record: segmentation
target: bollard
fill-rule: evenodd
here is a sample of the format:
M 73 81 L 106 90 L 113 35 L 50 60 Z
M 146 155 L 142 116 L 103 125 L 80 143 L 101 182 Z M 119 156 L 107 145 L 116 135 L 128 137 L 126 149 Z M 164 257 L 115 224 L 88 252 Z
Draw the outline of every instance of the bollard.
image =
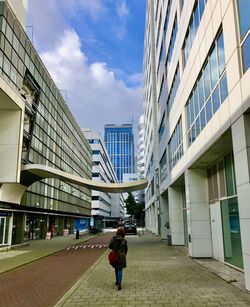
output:
M 76 239 L 79 239 L 79 230 L 76 230 Z

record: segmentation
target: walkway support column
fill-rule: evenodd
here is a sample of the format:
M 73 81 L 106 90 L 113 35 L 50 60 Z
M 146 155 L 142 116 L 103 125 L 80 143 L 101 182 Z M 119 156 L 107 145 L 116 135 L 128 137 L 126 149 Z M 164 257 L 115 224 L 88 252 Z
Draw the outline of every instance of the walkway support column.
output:
M 239 213 L 241 236 L 243 258 L 243 262 L 245 275 L 246 290 L 250 291 L 250 242 L 249 238 L 250 230 L 250 167 L 250 114 L 243 114 L 232 126 L 232 135 L 235 169 L 236 180 L 238 200 Z
M 208 192 L 207 173 L 205 169 L 189 169 L 185 171 L 185 187 L 186 191 L 187 213 L 188 230 L 189 240 L 189 255 L 192 257 L 212 257 L 211 233 L 210 218 L 209 209 Z
M 169 226 L 170 234 L 172 238 L 172 245 L 184 245 L 184 233 L 183 212 L 183 191 L 182 187 L 169 187 L 168 190 L 169 213 Z

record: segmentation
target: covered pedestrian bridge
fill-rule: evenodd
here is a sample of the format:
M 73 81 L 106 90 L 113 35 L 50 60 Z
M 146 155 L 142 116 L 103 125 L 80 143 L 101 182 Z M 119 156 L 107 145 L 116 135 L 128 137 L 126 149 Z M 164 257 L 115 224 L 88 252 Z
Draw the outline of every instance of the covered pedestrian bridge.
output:
M 79 185 L 91 190 L 95 190 L 100 191 L 111 193 L 126 193 L 135 191 L 145 189 L 148 183 L 147 179 L 140 180 L 126 183 L 108 183 L 98 182 L 80 177 L 45 165 L 35 164 L 27 164 L 22 167 L 21 174 L 20 183 L 5 183 L 0 186 L 0 201 L 13 203 L 20 204 L 23 195 L 29 186 L 34 183 L 43 179 L 52 178 L 59 179 L 63 181 Z

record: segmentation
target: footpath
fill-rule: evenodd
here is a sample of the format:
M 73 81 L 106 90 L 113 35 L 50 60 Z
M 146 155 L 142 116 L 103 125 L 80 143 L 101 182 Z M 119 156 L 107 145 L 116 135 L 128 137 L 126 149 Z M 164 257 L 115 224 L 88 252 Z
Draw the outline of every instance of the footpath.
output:
M 88 240 L 94 236 L 88 234 L 82 236 L 81 235 L 79 239 L 75 239 L 75 234 L 71 234 L 73 235 L 65 236 L 55 237 L 50 240 L 39 240 L 29 241 L 27 246 L 23 246 L 9 251 L 0 251 L 0 274 L 14 269 L 25 264 L 32 262 L 45 257 L 49 255 L 53 254 L 68 247 Z
M 110 306 L 121 306 L 141 306 L 145 307 L 150 306 L 165 306 L 169 307 L 174 306 L 196 306 L 198 307 L 209 306 L 213 307 L 218 306 L 250 306 L 250 295 L 229 283 L 188 257 L 176 247 L 170 247 L 164 242 L 147 232 L 141 236 L 127 236 L 129 250 L 127 258 L 127 267 L 123 272 L 122 290 L 118 292 L 115 283 L 114 270 L 108 263 L 107 255 L 108 251 L 89 269 L 55 306 Z

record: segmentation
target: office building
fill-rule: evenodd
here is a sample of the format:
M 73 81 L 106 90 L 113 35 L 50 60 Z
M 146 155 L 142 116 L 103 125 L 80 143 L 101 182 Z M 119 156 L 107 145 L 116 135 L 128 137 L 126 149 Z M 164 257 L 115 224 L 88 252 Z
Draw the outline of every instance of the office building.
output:
M 137 177 L 139 180 L 145 178 L 145 171 L 144 152 L 144 119 L 143 115 L 139 118 L 138 133 L 137 153 Z M 137 191 L 138 198 L 138 202 L 144 202 L 145 200 L 145 191 L 143 190 L 139 190 L 141 191 Z
M 249 30 L 250 2 L 243 0 L 147 0 L 144 48 L 143 79 L 144 120 L 145 128 L 145 171 L 149 182 L 146 192 L 146 225 L 149 230 L 160 235 L 162 239 L 171 239 L 173 245 L 187 245 L 190 257 L 211 257 L 245 272 L 245 288 L 250 291 L 250 243 L 249 239 L 250 225 L 250 166 L 249 157 L 250 135 L 250 69 L 250 41 Z
M 92 150 L 92 179 L 95 181 L 109 183 L 117 183 L 118 181 L 112 164 L 108 154 L 102 137 L 100 133 L 91 130 L 91 128 L 82 128 L 85 136 L 89 143 Z M 96 191 L 92 190 L 92 199 L 91 214 L 94 218 L 95 226 L 100 227 L 112 224 L 111 223 L 124 218 L 124 203 L 123 198 L 119 195 L 109 193 L 101 191 Z
M 123 173 L 135 173 L 134 150 L 134 144 L 133 125 L 131 124 L 116 125 L 112 124 L 106 124 L 104 130 L 104 139 L 106 147 L 117 176 L 119 182 L 123 182 Z
M 30 173 L 27 177 L 23 171 L 24 165 L 42 165 L 46 168 L 57 169 L 73 175 L 90 179 L 92 174 L 91 148 L 72 114 L 25 32 L 25 13 L 27 1 L 17 1 L 11 0 L 9 5 L 8 1 L 0 1 L 0 131 L 0 247 L 21 243 L 28 240 L 44 238 L 49 230 L 54 236 L 63 234 L 64 229 L 68 229 L 70 234 L 74 232 L 74 219 L 89 219 L 91 212 L 91 190 L 71 183 L 67 183 L 57 178 L 48 178 L 37 182 L 35 174 Z M 14 196 L 20 192 L 26 190 L 20 202 L 13 203 Z M 23 185 L 27 183 L 28 189 Z M 21 22 L 17 18 L 21 18 Z

